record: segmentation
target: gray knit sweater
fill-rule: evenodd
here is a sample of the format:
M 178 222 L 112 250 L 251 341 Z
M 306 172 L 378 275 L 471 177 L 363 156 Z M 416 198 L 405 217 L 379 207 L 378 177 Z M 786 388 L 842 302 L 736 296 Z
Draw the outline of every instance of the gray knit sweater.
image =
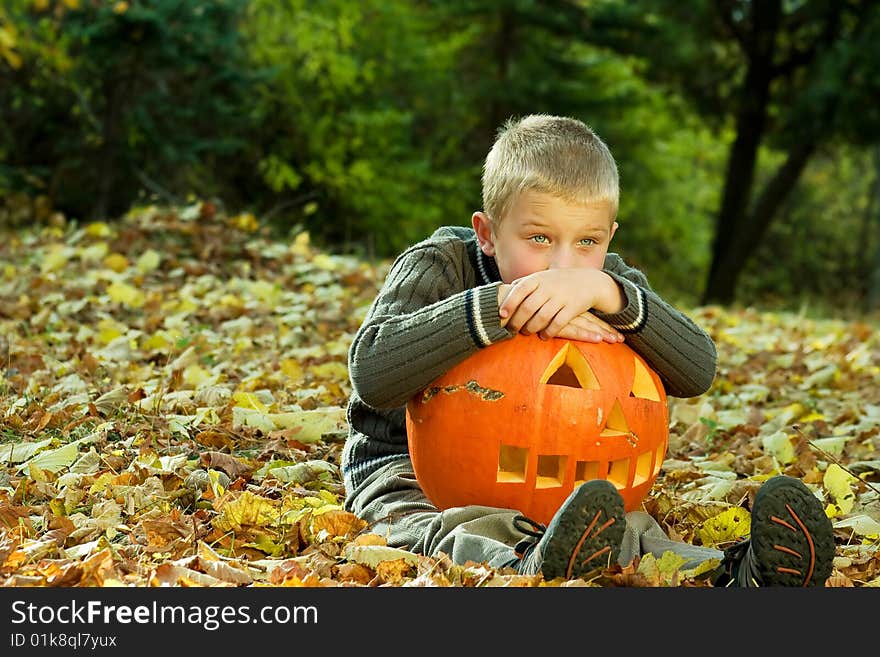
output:
M 355 336 L 349 351 L 349 368 L 353 391 L 347 410 L 349 433 L 343 452 L 342 469 L 348 495 L 377 468 L 408 455 L 405 421 L 405 403 L 448 369 L 482 348 L 513 336 L 512 332 L 500 326 L 497 288 L 502 282 L 494 259 L 483 254 L 470 227 L 441 227 L 429 238 L 407 249 L 395 260 L 382 287 Z M 617 314 L 595 314 L 625 335 L 627 344 L 645 358 L 659 375 L 669 396 L 694 397 L 709 389 L 716 372 L 716 348 L 711 338 L 688 317 L 662 300 L 650 287 L 643 273 L 626 265 L 617 254 L 607 254 L 603 269 L 623 287 L 627 305 Z

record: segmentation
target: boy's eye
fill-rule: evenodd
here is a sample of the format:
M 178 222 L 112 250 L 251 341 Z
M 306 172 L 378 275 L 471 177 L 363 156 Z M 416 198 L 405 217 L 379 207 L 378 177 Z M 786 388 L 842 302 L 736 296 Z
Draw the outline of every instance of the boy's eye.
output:
M 585 246 L 591 246 L 596 244 L 597 243 L 595 239 L 589 238 L 585 238 L 581 240 L 581 244 Z
M 539 235 L 535 235 L 530 238 L 537 243 L 542 243 L 540 244 L 546 243 L 549 241 L 546 235 L 541 234 Z

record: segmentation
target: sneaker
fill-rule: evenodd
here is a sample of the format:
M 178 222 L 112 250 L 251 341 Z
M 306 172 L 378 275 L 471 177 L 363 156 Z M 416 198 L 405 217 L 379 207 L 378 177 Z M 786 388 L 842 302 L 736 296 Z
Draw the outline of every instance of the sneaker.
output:
M 750 538 L 739 542 L 727 549 L 721 565 L 723 571 L 714 586 L 766 587 L 779 586 L 803 587 L 823 585 L 831 573 L 835 547 L 832 526 L 821 503 L 799 479 L 780 475 L 767 480 L 757 492 L 752 510 Z
M 616 564 L 625 527 L 623 500 L 614 485 L 607 481 L 598 479 L 585 482 L 573 491 L 558 510 L 547 527 L 523 516 L 516 517 L 518 528 L 531 537 L 517 545 L 517 552 L 522 555 L 515 566 L 521 574 L 532 575 L 540 572 L 547 581 L 561 576 L 566 579 L 578 578 L 596 569 Z M 531 525 L 530 529 L 522 525 Z

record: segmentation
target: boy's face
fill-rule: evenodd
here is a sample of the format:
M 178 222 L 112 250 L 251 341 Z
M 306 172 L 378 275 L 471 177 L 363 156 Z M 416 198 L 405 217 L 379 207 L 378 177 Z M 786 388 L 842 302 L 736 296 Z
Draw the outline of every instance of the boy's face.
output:
M 617 222 L 613 221 L 611 204 L 603 201 L 585 205 L 566 201 L 545 193 L 528 190 L 519 195 L 509 213 L 493 226 L 483 211 L 474 213 L 472 221 L 481 248 L 486 255 L 495 257 L 503 282 L 508 283 L 538 271 L 557 268 L 586 268 L 601 269 L 612 238 L 618 226 Z

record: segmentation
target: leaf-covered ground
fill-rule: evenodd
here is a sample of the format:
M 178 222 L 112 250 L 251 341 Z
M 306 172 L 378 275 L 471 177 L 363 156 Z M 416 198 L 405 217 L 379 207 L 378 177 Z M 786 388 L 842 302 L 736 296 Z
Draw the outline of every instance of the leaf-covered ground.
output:
M 225 216 L 207 202 L 176 209 L 145 207 L 112 224 L 69 225 L 62 220 L 2 235 L 0 258 L 0 582 L 6 586 L 645 586 L 709 586 L 697 571 L 681 571 L 675 558 L 645 558 L 628 568 L 613 567 L 585 580 L 548 582 L 479 564 L 453 565 L 448 559 L 420 557 L 390 548 L 341 506 L 343 491 L 338 465 L 346 430 L 344 409 L 349 389 L 346 349 L 386 269 L 314 249 L 305 233 L 289 241 L 272 241 L 253 215 Z M 748 530 L 748 506 L 760 482 L 779 471 L 800 478 L 823 499 L 835 528 L 837 551 L 830 587 L 880 586 L 880 344 L 876 321 L 817 320 L 800 315 L 707 307 L 690 311 L 717 341 L 721 365 L 713 388 L 701 398 L 671 401 L 670 449 L 646 508 L 674 537 L 723 548 Z

